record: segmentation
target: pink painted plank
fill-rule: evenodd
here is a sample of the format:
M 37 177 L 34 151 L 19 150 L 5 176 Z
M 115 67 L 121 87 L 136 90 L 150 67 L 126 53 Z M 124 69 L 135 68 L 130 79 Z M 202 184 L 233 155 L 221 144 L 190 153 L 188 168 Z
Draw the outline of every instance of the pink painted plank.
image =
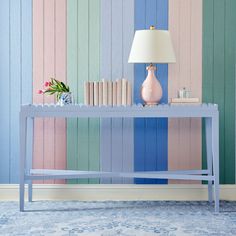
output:
M 56 0 L 55 3 L 55 23 L 56 21 L 55 28 L 55 50 L 56 48 L 55 55 L 55 76 L 61 81 L 66 82 L 66 36 L 67 32 L 66 25 L 66 0 Z M 66 169 L 66 124 L 65 119 L 56 119 L 55 122 L 55 169 Z M 55 183 L 65 183 L 65 180 L 55 180 Z
M 176 64 L 170 64 L 168 68 L 168 98 L 170 103 L 171 98 L 177 96 L 177 88 L 179 88 L 179 83 L 180 65 L 179 61 L 180 55 L 180 46 L 179 48 L 180 42 L 179 38 L 180 24 L 180 7 L 179 0 L 169 0 L 169 31 L 170 31 L 176 56 Z M 168 170 L 175 170 L 179 169 L 180 159 L 181 161 L 180 155 L 180 151 L 179 147 L 180 143 L 179 134 L 179 119 L 169 119 L 168 122 Z M 177 183 L 179 181 L 172 180 L 167 181 L 172 184 Z
M 44 3 L 44 82 L 49 80 L 51 77 L 55 77 L 55 20 L 55 11 L 54 0 L 45 0 Z M 53 169 L 55 165 L 55 138 L 54 140 L 55 134 L 55 118 L 45 118 L 44 121 L 44 168 L 49 169 Z M 50 96 L 44 95 L 44 103 L 54 103 L 55 101 L 54 96 Z M 54 180 L 45 180 L 44 183 L 54 183 Z
M 202 54 L 201 56 L 202 36 L 202 0 L 169 0 L 169 29 L 171 33 L 177 60 L 176 64 L 169 65 L 169 82 L 168 89 L 169 99 L 177 96 L 177 90 L 183 87 L 191 90 L 194 96 L 201 98 L 201 80 L 202 82 L 201 74 Z M 172 170 L 175 169 L 194 169 L 201 168 L 201 121 L 198 119 L 169 119 L 168 130 L 168 143 L 169 141 L 168 150 L 168 168 Z M 192 181 L 169 181 L 169 183 L 197 183 Z
M 180 52 L 179 57 L 180 70 L 179 77 L 179 88 L 186 87 L 188 90 L 191 89 L 190 73 L 191 67 L 190 58 L 191 52 L 190 48 L 191 42 L 191 36 L 190 21 L 191 17 L 190 8 L 191 0 L 180 0 L 180 15 L 179 22 L 180 26 L 179 39 L 180 42 L 179 47 Z M 190 131 L 191 133 L 190 124 L 190 118 L 184 119 L 179 119 L 179 139 L 180 158 L 179 162 L 180 168 L 184 169 L 188 169 L 190 166 L 190 144 L 191 146 L 190 137 Z M 180 181 L 180 183 L 189 183 L 189 181 Z
M 33 72 L 34 88 L 33 103 L 51 103 L 55 102 L 55 98 L 52 96 L 44 96 L 36 94 L 37 90 L 42 88 L 44 82 L 49 80 L 52 77 L 56 77 L 60 80 L 66 82 L 66 0 L 56 0 L 58 1 L 50 0 L 45 1 L 39 0 L 34 0 L 33 3 Z M 65 119 L 60 119 L 46 118 L 44 119 L 36 119 L 34 130 L 35 137 L 34 150 L 33 168 L 66 169 L 66 126 Z M 55 183 L 51 180 L 49 181 L 44 181 L 44 183 Z M 57 183 L 65 183 L 65 181 L 59 181 L 55 181 Z
M 191 65 L 191 90 L 194 96 L 198 97 L 202 100 L 202 0 L 192 1 L 191 2 L 191 59 L 190 57 Z M 202 134 L 201 119 L 191 119 L 191 151 L 190 168 L 197 168 L 202 166 L 202 157 L 201 159 L 202 151 Z
M 41 89 L 43 82 L 43 30 L 43 0 L 34 0 L 33 3 L 33 103 L 43 103 L 43 96 L 38 94 L 37 95 L 37 90 Z M 44 124 L 43 119 L 36 118 L 34 124 L 34 140 L 33 163 L 33 168 L 43 168 L 43 150 Z M 34 181 L 34 183 L 41 183 L 44 181 Z

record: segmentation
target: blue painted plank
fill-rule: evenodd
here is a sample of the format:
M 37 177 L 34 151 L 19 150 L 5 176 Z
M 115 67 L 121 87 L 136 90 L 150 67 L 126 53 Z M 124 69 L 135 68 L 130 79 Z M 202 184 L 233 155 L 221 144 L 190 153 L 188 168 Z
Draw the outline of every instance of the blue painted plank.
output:
M 138 119 L 134 119 L 134 167 L 135 171 L 141 171 L 145 170 L 145 119 L 137 118 Z M 146 75 L 145 65 L 141 64 L 135 64 L 134 67 L 134 102 L 137 103 L 142 103 L 142 100 L 140 96 L 140 88 L 144 79 L 145 79 Z M 146 25 L 145 12 L 145 1 L 141 0 L 136 0 L 135 3 L 135 30 L 141 29 L 145 29 Z M 135 179 L 135 183 L 140 184 L 144 184 L 146 180 L 142 179 Z
M 12 0 L 10 3 L 10 92 L 9 96 L 10 104 L 10 112 L 9 116 L 10 122 L 10 151 L 9 149 L 10 155 L 10 183 L 16 183 L 19 177 L 19 170 L 18 166 L 19 158 L 19 140 L 18 136 L 19 124 L 19 115 L 21 100 L 21 24 L 20 26 L 21 20 L 21 6 L 20 1 L 16 0 Z M 30 85 L 26 84 L 24 85 L 27 87 Z
M 157 150 L 156 146 L 157 138 L 157 131 L 156 133 L 157 127 L 157 119 L 153 118 L 147 118 L 145 122 L 146 126 L 145 127 L 146 136 L 145 134 L 145 144 L 146 146 L 145 151 L 146 149 L 145 156 L 145 170 L 153 171 L 156 170 L 157 160 Z M 150 29 L 148 28 L 153 24 L 156 28 L 157 26 L 156 22 L 157 18 L 157 4 L 156 0 L 148 0 L 150 1 L 146 1 L 146 9 L 145 7 L 146 15 L 146 29 Z M 153 184 L 157 182 L 156 180 L 152 179 L 147 179 L 146 178 L 145 183 L 149 184 Z
M 0 128 L 1 132 L 0 139 L 0 151 L 1 155 L 0 162 L 0 183 L 9 183 L 10 177 L 10 170 L 9 172 L 10 166 L 9 158 L 10 142 L 10 121 L 9 117 L 10 113 L 10 59 L 10 36 L 10 21 L 9 23 L 10 15 L 10 10 L 9 5 L 10 1 L 6 0 L 2 0 L 4 1 L 0 1 L 0 100 L 3 101 L 1 105 L 0 116 Z
M 32 58 L 32 49 L 33 45 L 32 30 L 33 19 L 32 18 L 32 0 L 21 0 L 21 7 L 22 11 L 21 15 L 22 19 L 21 27 L 21 52 L 22 56 L 21 65 L 22 74 L 21 78 L 22 82 L 22 86 L 21 91 L 22 89 L 21 100 L 22 104 L 32 103 L 33 96 L 32 75 L 33 71 L 32 70 L 33 59 Z
M 157 119 L 157 170 L 167 170 L 168 166 L 168 119 L 166 118 Z M 168 29 L 168 0 L 157 0 L 157 26 L 156 24 L 157 29 Z M 161 84 L 163 91 L 163 96 L 161 100 L 161 103 L 168 103 L 168 65 L 166 64 L 157 64 L 158 69 L 157 73 L 157 77 L 159 80 Z M 165 180 L 159 180 L 156 182 L 165 184 L 169 181 Z
M 167 170 L 167 119 L 135 119 L 134 127 L 134 148 L 135 158 L 134 163 L 136 171 L 141 170 Z M 148 0 L 150 1 L 135 0 L 135 30 L 142 29 L 147 29 L 153 24 L 158 29 L 168 29 L 168 0 Z M 142 83 L 146 76 L 145 65 L 140 64 L 134 66 L 135 80 L 134 98 L 135 102 L 142 102 L 140 95 L 140 88 Z M 158 70 L 156 74 L 163 88 L 163 97 L 161 102 L 167 103 L 168 91 L 168 69 L 167 65 L 158 65 Z M 143 180 L 141 179 L 134 182 L 139 183 L 167 183 L 167 180 Z

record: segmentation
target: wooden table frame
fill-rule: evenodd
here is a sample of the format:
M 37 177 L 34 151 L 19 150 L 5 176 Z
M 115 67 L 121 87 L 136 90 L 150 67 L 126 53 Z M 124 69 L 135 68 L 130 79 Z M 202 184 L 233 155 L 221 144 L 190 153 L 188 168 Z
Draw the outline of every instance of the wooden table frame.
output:
M 88 178 L 120 177 L 129 178 L 173 179 L 184 180 L 203 180 L 208 181 L 208 200 L 212 203 L 213 195 L 212 186 L 214 181 L 215 212 L 219 212 L 219 115 L 218 106 L 215 104 L 189 105 L 166 105 L 151 107 L 144 107 L 141 105 L 135 105 L 128 107 L 92 107 L 81 105 L 70 105 L 66 106 L 50 105 L 22 105 L 20 113 L 20 185 L 19 183 L 20 193 L 19 197 L 20 205 L 20 211 L 24 211 L 24 203 L 25 183 L 28 183 L 28 200 L 32 202 L 32 180 L 53 179 L 65 179 Z M 59 170 L 37 169 L 32 169 L 33 143 L 33 125 L 35 117 L 62 117 L 67 118 L 71 117 L 90 118 L 162 118 L 205 118 L 206 135 L 207 165 L 207 169 L 203 170 L 153 171 L 139 172 L 113 172 L 91 171 Z

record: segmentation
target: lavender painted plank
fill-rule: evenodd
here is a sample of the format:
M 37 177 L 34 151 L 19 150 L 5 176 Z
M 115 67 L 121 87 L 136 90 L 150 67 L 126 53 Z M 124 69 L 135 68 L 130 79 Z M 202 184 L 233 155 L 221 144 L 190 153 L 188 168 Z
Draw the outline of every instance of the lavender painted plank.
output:
M 115 80 L 123 77 L 123 57 L 122 53 L 123 49 L 123 27 L 122 23 L 123 11 L 122 5 L 124 1 L 112 1 L 111 6 L 111 12 L 112 12 L 111 16 L 112 32 L 111 30 L 112 39 L 111 37 L 112 43 L 111 66 L 112 66 L 111 71 L 112 69 L 111 80 Z M 111 130 L 112 128 L 112 171 L 122 171 L 123 150 L 122 143 L 122 131 L 123 127 L 121 118 L 112 119 Z M 120 178 L 113 178 L 111 183 L 122 183 L 123 180 Z
M 123 37 L 123 76 L 128 79 L 131 83 L 132 85 L 132 89 L 134 86 L 134 65 L 132 64 L 128 64 L 128 59 L 133 38 L 134 32 L 134 0 L 123 0 L 123 32 L 124 30 Z M 123 150 L 123 165 L 122 170 L 125 172 L 129 172 L 134 170 L 134 143 L 133 122 L 133 118 L 126 118 L 128 119 L 123 119 L 123 144 L 122 142 Z M 134 182 L 133 179 L 125 179 L 124 178 L 123 183 L 127 183 L 129 184 Z M 132 100 L 133 103 L 133 98 Z M 133 97 L 133 93 L 132 96 Z
M 111 61 L 112 47 L 111 30 L 112 32 L 111 17 L 112 12 L 111 10 L 112 6 L 112 2 L 109 0 L 101 0 L 101 4 L 100 8 L 101 14 L 101 36 L 100 45 L 101 49 L 100 58 L 101 63 L 100 64 L 100 77 L 107 79 L 111 78 L 111 74 L 112 66 Z M 112 138 L 111 127 L 111 118 L 104 118 L 100 120 L 100 171 L 110 171 L 112 167 L 112 153 L 111 142 Z M 104 184 L 111 183 L 111 179 L 107 178 L 103 179 L 103 177 L 100 182 Z
M 133 65 L 129 65 L 127 62 L 133 37 L 134 26 L 133 19 L 134 0 L 122 1 L 101 0 L 101 78 L 115 80 L 124 77 L 133 82 Z M 114 119 L 102 119 L 100 128 L 101 132 L 100 136 L 101 142 L 101 157 L 100 161 L 101 165 L 101 170 L 112 170 L 116 171 L 129 170 L 133 170 L 133 123 L 132 119 L 122 120 L 122 118 L 118 118 Z M 132 180 L 124 180 L 121 178 L 113 178 L 111 183 L 132 183 Z M 101 183 L 110 183 L 110 179 L 102 179 Z

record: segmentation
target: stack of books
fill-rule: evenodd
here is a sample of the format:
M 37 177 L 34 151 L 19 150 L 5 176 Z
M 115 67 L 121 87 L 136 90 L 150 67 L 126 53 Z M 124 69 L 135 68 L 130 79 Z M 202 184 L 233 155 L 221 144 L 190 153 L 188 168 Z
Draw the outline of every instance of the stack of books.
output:
M 171 104 L 175 105 L 182 104 L 188 104 L 192 105 L 193 104 L 200 104 L 200 99 L 198 98 L 171 98 Z
M 108 80 L 102 79 L 101 81 L 87 82 L 84 83 L 84 103 L 85 105 L 94 106 L 130 106 L 132 103 L 132 89 L 131 82 L 124 78 L 123 79 L 119 79 L 115 81 Z

